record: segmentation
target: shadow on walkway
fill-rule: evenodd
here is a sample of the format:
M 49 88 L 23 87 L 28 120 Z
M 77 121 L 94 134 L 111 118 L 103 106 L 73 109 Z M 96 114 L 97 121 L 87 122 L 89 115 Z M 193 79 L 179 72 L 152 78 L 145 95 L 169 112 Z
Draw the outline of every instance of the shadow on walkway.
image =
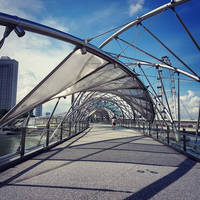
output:
M 189 159 L 186 159 L 181 163 L 177 169 L 164 177 L 153 183 L 143 188 L 137 192 L 125 199 L 126 200 L 133 200 L 137 199 L 145 200 L 149 199 L 158 193 L 163 190 L 171 184 L 176 181 L 183 176 L 190 170 L 194 167 L 195 163 Z
M 196 163 L 166 146 L 158 143 L 155 143 L 145 136 L 136 136 L 119 138 L 93 142 L 83 143 L 75 143 L 88 134 L 88 131 L 80 137 L 66 146 L 50 150 L 47 152 L 37 156 L 32 159 L 33 160 L 40 161 L 28 167 L 15 175 L 0 183 L 0 187 L 6 186 L 29 187 L 38 188 L 36 187 L 47 188 L 54 188 L 78 190 L 85 190 L 126 193 L 130 196 L 125 199 L 149 199 L 179 179 L 192 169 Z M 66 186 L 45 185 L 37 184 L 39 185 L 29 184 L 20 184 L 20 182 L 42 175 L 72 164 L 78 161 L 79 162 L 94 162 L 98 164 L 99 162 L 108 163 L 134 164 L 148 166 L 154 166 L 177 167 L 174 171 L 145 187 L 133 194 L 133 192 L 128 190 L 109 189 Z M 50 166 L 49 164 L 48 169 L 42 168 L 37 169 L 36 167 L 47 161 L 65 161 L 60 164 Z M 148 171 L 153 175 L 159 174 L 158 172 L 151 170 Z M 137 173 L 145 173 L 141 170 L 138 170 Z M 102 132 L 105 132 L 105 128 L 102 128 Z

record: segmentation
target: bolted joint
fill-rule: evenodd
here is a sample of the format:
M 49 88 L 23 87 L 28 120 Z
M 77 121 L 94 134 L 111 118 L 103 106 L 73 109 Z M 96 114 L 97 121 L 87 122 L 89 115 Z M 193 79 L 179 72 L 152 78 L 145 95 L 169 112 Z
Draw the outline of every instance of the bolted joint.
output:
M 83 56 L 84 55 L 88 52 L 87 51 L 86 47 L 84 47 L 84 46 L 80 49 Z
M 20 26 L 16 26 L 14 29 L 14 30 L 18 37 L 22 37 L 26 34 L 25 33 L 24 29 Z

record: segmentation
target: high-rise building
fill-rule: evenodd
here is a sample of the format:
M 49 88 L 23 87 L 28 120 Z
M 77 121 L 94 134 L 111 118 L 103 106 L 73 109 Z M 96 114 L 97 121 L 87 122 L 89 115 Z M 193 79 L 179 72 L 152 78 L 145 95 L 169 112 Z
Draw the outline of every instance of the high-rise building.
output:
M 35 116 L 40 117 L 38 116 L 42 116 L 42 104 L 38 106 L 35 108 Z
M 6 56 L 2 56 L 0 59 L 0 109 L 4 109 L 8 110 L 15 106 L 16 102 L 17 89 L 18 71 L 18 63 L 17 61 Z

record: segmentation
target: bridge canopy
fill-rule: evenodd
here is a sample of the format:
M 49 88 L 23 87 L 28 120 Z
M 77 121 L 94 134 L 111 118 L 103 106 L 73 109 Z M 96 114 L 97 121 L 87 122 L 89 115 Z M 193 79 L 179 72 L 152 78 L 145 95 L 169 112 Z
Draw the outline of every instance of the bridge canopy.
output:
M 142 115 L 146 119 L 151 122 L 154 118 L 154 109 L 152 100 L 147 89 L 139 79 L 137 74 L 129 69 L 115 58 L 100 52 L 92 51 L 85 51 L 84 53 L 82 48 L 76 48 L 52 71 L 25 97 L 11 110 L 0 120 L 0 123 L 3 124 L 35 108 L 35 107 L 52 99 L 66 96 L 80 92 L 89 92 L 108 93 L 119 97 L 125 101 L 134 109 Z

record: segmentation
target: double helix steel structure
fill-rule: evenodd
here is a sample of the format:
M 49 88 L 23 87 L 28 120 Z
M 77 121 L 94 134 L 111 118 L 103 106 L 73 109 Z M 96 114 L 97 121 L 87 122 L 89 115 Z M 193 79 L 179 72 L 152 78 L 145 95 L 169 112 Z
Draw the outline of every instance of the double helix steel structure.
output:
M 171 11 L 177 18 L 187 35 L 199 52 L 200 48 L 199 45 L 177 12 L 176 7 L 186 3 L 186 5 L 188 0 L 176 0 L 161 6 L 135 19 L 130 22 L 93 37 L 85 39 L 81 39 L 69 34 L 41 24 L 18 17 L 9 15 L 4 13 L 0 13 L 0 25 L 5 26 L 5 32 L 0 46 L 7 42 L 6 39 L 13 30 L 20 37 L 24 36 L 25 32 L 31 32 L 60 40 L 66 43 L 72 44 L 75 48 L 59 64 L 14 107 L 5 115 L 0 120 L 0 128 L 4 128 L 18 125 L 22 130 L 20 146 L 16 151 L 22 156 L 28 151 L 25 144 L 26 136 L 34 132 L 39 134 L 39 139 L 36 147 L 47 148 L 51 143 L 60 142 L 75 135 L 89 127 L 89 123 L 101 118 L 101 121 L 108 122 L 115 114 L 120 125 L 133 128 L 137 128 L 143 132 L 147 131 L 150 134 L 166 138 L 169 144 L 170 137 L 175 145 L 180 143 L 181 115 L 180 88 L 180 79 L 184 77 L 199 84 L 200 78 L 198 72 L 181 58 L 164 42 L 149 27 L 146 23 L 153 23 L 154 18 Z M 50 116 L 37 119 L 43 125 L 37 126 L 37 131 L 28 126 L 31 118 L 31 111 L 38 106 L 56 99 L 58 99 Z M 171 62 L 161 58 L 160 55 L 154 55 L 152 50 L 146 50 L 145 41 L 140 44 L 137 40 L 143 33 L 147 34 L 165 50 L 165 53 L 173 58 Z M 55 115 L 55 111 L 61 99 L 72 95 L 72 100 L 71 107 L 59 115 Z M 170 74 L 171 87 L 170 90 L 173 97 L 173 103 L 168 92 L 164 75 L 166 73 Z M 97 47 L 92 44 L 92 42 L 111 33 L 112 33 L 102 44 Z M 199 126 L 199 116 L 195 123 L 194 127 L 197 139 Z M 135 34 L 134 40 L 127 34 L 138 33 L 139 30 L 141 35 Z M 179 64 L 172 64 L 174 58 Z M 22 117 L 25 113 L 29 113 L 26 118 Z M 147 72 L 150 68 L 152 71 L 151 75 Z M 177 80 L 177 87 L 174 86 Z

